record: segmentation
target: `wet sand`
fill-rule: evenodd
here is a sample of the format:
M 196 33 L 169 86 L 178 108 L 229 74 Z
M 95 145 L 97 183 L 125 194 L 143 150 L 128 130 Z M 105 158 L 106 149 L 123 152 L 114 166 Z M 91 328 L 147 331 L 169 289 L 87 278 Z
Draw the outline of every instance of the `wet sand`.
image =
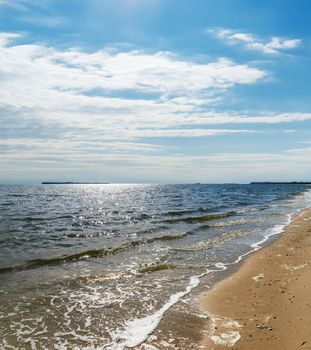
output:
M 218 283 L 208 292 L 201 295 L 200 300 L 202 305 L 210 314 L 209 326 L 206 330 L 206 336 L 199 347 L 203 349 L 266 350 L 311 350 L 311 208 L 297 215 L 281 237 L 271 245 L 251 255 L 233 275 Z

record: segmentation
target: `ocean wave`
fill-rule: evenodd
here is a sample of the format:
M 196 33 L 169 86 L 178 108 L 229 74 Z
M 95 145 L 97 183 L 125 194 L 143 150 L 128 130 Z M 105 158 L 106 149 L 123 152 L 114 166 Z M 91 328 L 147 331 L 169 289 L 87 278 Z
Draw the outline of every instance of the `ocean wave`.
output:
M 36 259 L 29 260 L 22 264 L 13 266 L 9 266 L 0 268 L 0 274 L 16 271 L 27 270 L 40 267 L 47 266 L 56 265 L 91 258 L 99 258 L 110 255 L 114 255 L 121 252 L 125 251 L 143 244 L 148 244 L 153 243 L 159 241 L 168 241 L 180 239 L 187 236 L 192 234 L 191 230 L 186 232 L 184 232 L 173 234 L 165 234 L 145 239 L 132 240 L 119 245 L 114 247 L 95 249 L 88 250 L 68 255 L 57 257 L 45 259 L 40 258 Z
M 6 267 L 0 268 L 0 274 L 12 271 L 18 271 L 31 269 L 45 266 L 61 264 L 68 262 L 76 261 L 78 260 L 90 258 L 99 258 L 108 255 L 112 255 L 138 245 L 142 242 L 137 240 L 138 241 L 130 241 L 115 247 L 108 248 L 96 249 L 88 250 L 69 255 L 58 257 L 46 259 L 41 259 L 41 258 L 30 260 L 20 265 Z
M 205 269 L 209 267 L 205 264 L 195 264 L 197 265 L 191 264 L 184 264 L 164 263 L 160 263 L 158 264 L 152 264 L 142 267 L 137 271 L 140 273 L 151 273 L 166 270 L 174 270 L 181 269 L 186 270 L 195 269 L 195 270 L 204 268 Z
M 246 225 L 251 223 L 255 223 L 259 221 L 260 221 L 260 217 L 255 217 L 257 218 L 252 217 L 250 218 L 246 217 L 244 218 L 240 218 L 232 220 L 215 223 L 208 225 L 206 225 L 210 228 L 215 228 L 228 227 L 240 225 Z
M 253 212 L 263 211 L 270 208 L 272 206 L 270 205 L 268 206 L 264 206 L 254 207 L 238 210 L 235 212 L 238 214 L 245 214 Z
M 239 214 L 235 211 L 230 211 L 230 212 L 214 214 L 205 215 L 201 216 L 193 216 L 180 218 L 174 219 L 165 220 L 165 222 L 172 224 L 181 223 L 188 223 L 193 224 L 200 223 L 208 221 L 220 219 L 225 218 Z
M 218 247 L 224 244 L 225 242 L 233 240 L 242 237 L 244 237 L 253 232 L 254 231 L 240 230 L 242 231 L 238 231 L 227 233 L 217 237 L 218 238 L 211 239 L 207 241 L 203 241 L 199 242 L 187 247 L 175 248 L 173 248 L 173 250 L 178 251 L 189 252 L 198 251 L 202 251 L 207 250 Z
M 205 208 L 199 207 L 201 208 L 185 210 L 180 210 L 170 211 L 163 213 L 163 215 L 172 216 L 181 216 L 186 214 L 190 214 L 202 212 L 207 212 L 211 210 L 207 208 Z
M 184 232 L 175 234 L 167 234 L 159 236 L 154 237 L 148 240 L 148 242 L 157 241 L 167 241 L 179 239 L 193 234 L 194 233 L 190 231 L 186 231 L 188 232 Z
M 112 342 L 99 347 L 98 350 L 123 350 L 127 348 L 133 348 L 142 344 L 154 331 L 158 326 L 166 312 L 180 300 L 200 284 L 200 278 L 201 278 L 209 273 L 209 270 L 200 275 L 191 277 L 188 284 L 185 289 L 185 290 L 171 295 L 168 301 L 159 309 L 146 317 L 131 319 L 124 322 L 124 329 L 110 333 Z

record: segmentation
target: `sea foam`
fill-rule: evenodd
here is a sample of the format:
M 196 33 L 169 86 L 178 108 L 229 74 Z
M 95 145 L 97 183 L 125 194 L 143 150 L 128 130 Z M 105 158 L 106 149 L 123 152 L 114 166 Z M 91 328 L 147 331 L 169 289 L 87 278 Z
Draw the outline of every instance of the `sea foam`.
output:
M 161 308 L 154 313 L 143 318 L 130 320 L 125 322 L 125 329 L 111 333 L 112 343 L 104 345 L 98 348 L 98 350 L 122 350 L 126 348 L 126 347 L 131 348 L 138 346 L 144 342 L 154 331 L 158 326 L 166 312 L 182 298 L 188 294 L 196 287 L 200 284 L 200 278 L 201 278 L 209 273 L 208 271 L 198 276 L 191 277 L 188 285 L 185 290 L 172 295 L 171 296 L 168 302 L 164 304 Z

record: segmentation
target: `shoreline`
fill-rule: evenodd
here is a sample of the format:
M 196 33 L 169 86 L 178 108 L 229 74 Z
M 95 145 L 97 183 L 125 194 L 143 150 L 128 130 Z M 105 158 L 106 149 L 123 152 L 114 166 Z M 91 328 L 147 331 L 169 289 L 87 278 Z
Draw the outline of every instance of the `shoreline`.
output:
M 60 264 L 38 264 L 38 260 L 33 260 L 38 268 L 31 268 L 28 272 L 16 271 L 8 288 L 1 290 L 10 302 L 5 310 L 9 320 L 5 336 L 15 347 L 34 341 L 38 346 L 46 343 L 53 347 L 55 342 L 74 345 L 86 349 L 85 344 L 95 349 L 127 350 L 131 349 L 150 350 L 160 350 L 168 347 L 175 350 L 206 349 L 217 349 L 215 343 L 224 342 L 232 348 L 240 343 L 240 338 L 248 323 L 235 314 L 231 316 L 226 309 L 223 314 L 207 305 L 205 310 L 201 306 L 205 301 L 205 296 L 216 291 L 223 281 L 232 279 L 253 257 L 280 240 L 290 226 L 295 225 L 295 220 L 306 211 L 302 208 L 309 203 L 310 196 L 305 191 L 272 204 L 273 210 L 267 205 L 234 212 L 244 219 L 247 213 L 254 210 L 255 223 L 259 233 L 244 240 L 250 230 L 240 235 L 235 233 L 243 232 L 244 224 L 249 221 L 232 218 L 228 219 L 228 228 L 219 233 L 227 233 L 233 231 L 232 235 L 215 235 L 215 238 L 228 238 L 229 245 L 225 247 L 226 240 L 212 240 L 208 234 L 213 231 L 206 232 L 206 240 L 199 237 L 198 253 L 194 244 L 187 240 L 183 244 L 190 249 L 189 261 L 198 254 L 200 265 L 189 264 L 189 272 L 184 270 L 188 265 L 167 264 L 164 270 L 156 269 L 150 273 L 133 273 L 123 274 L 123 272 L 107 274 L 106 267 L 97 269 L 99 260 L 95 259 L 96 268 L 93 274 L 93 261 L 91 253 L 79 264 L 64 264 L 64 256 Z M 65 266 L 68 279 L 69 272 L 82 268 L 91 268 L 82 277 L 74 275 L 73 283 L 68 283 L 68 288 L 64 288 L 62 281 Z M 250 277 L 257 287 L 266 276 L 259 272 Z M 120 291 L 116 287 L 123 288 L 118 299 L 110 299 L 106 291 Z M 138 284 L 137 295 L 142 296 L 141 301 L 133 297 L 127 305 L 127 295 L 135 291 Z M 49 277 L 61 277 L 49 288 L 44 289 Z M 164 297 L 160 299 L 150 299 L 149 286 L 156 287 L 154 295 Z M 26 333 L 22 333 L 25 327 L 32 327 L 34 336 L 30 338 Z M 10 314 L 11 305 L 21 307 L 21 313 Z M 34 294 L 32 285 L 27 281 L 38 281 L 37 276 L 41 277 Z M 293 265 L 288 264 L 287 268 L 300 271 L 302 264 Z M 19 291 L 19 276 L 28 282 Z M 51 315 L 57 315 L 60 321 L 56 324 L 50 322 Z M 270 325 L 261 322 L 260 329 L 272 330 Z M 116 326 L 109 323 L 110 318 L 121 320 Z M 35 329 L 36 315 L 42 316 L 40 323 Z M 239 248 L 232 239 L 242 237 Z M 127 251 L 121 259 L 133 256 L 132 251 Z M 28 319 L 22 317 L 30 311 L 34 314 Z M 26 297 L 21 301 L 20 294 L 24 289 Z M 180 236 L 172 232 L 170 237 L 184 237 L 184 233 Z M 106 276 L 113 281 L 105 286 Z M 269 209 L 267 213 L 256 213 L 262 209 Z M 185 261 L 186 253 L 181 252 L 180 257 Z M 31 301 L 23 308 L 27 297 Z M 59 310 L 55 301 L 64 307 Z M 12 328 L 10 324 L 18 325 L 19 329 Z M 66 326 L 74 332 L 65 332 Z M 214 246 L 221 251 L 213 252 Z M 285 208 L 276 208 L 281 203 Z M 248 345 L 247 349 L 257 348 Z M 79 299 L 78 308 L 74 307 Z M 164 298 L 166 290 L 170 292 Z M 18 293 L 14 293 L 17 285 Z M 302 341 L 304 350 L 306 343 Z M 198 212 L 199 219 L 203 216 Z M 40 330 L 45 326 L 44 333 Z M 142 305 L 142 311 L 137 307 Z M 229 349 L 223 346 L 219 349 Z M 235 222 L 240 226 L 234 227 Z M 120 281 L 113 282 L 120 277 Z
M 311 208 L 299 212 L 277 240 L 247 257 L 235 272 L 217 283 L 208 291 L 199 295 L 199 302 L 209 315 L 208 327 L 205 331 L 205 336 L 200 345 L 201 349 L 215 350 L 219 349 L 260 350 L 267 349 L 282 350 L 286 349 L 301 350 L 311 349 L 311 292 Z
M 199 290 L 193 292 L 192 296 L 186 302 L 191 309 L 183 310 L 181 306 L 185 301 L 183 296 L 171 304 L 161 316 L 161 319 L 154 328 L 142 341 L 136 343 L 133 348 L 145 350 L 159 350 L 166 347 L 183 350 L 194 349 L 208 350 L 215 349 L 233 349 L 233 345 L 240 339 L 240 332 L 234 332 L 233 328 L 240 328 L 238 322 L 225 316 L 212 314 L 210 306 L 204 307 L 206 294 L 210 295 L 221 284 L 233 278 L 253 256 L 277 243 L 280 238 L 284 235 L 286 231 L 301 214 L 310 209 L 304 209 L 293 216 L 288 214 L 288 223 L 274 226 L 270 233 L 259 241 L 252 244 L 253 249 L 239 256 L 236 261 L 229 264 L 219 264 L 219 270 L 210 270 L 204 273 L 200 276 L 194 276 L 193 278 L 202 278 L 200 286 L 196 286 Z M 212 328 L 222 329 L 217 323 L 221 319 L 225 320 L 227 335 L 227 346 L 215 347 L 215 343 L 210 341 L 211 336 L 218 340 L 216 332 L 211 332 Z M 139 329 L 138 323 L 144 322 L 144 319 L 139 319 L 134 322 Z M 179 294 L 187 295 L 190 290 Z M 133 347 L 125 346 L 125 350 Z M 118 343 L 122 347 L 125 343 Z M 163 340 L 168 338 L 170 342 Z M 204 335 L 207 337 L 202 341 Z M 151 315 L 145 318 L 150 319 Z M 182 324 L 179 319 L 183 319 Z M 131 338 L 135 338 L 133 333 Z M 245 349 L 249 350 L 249 346 Z

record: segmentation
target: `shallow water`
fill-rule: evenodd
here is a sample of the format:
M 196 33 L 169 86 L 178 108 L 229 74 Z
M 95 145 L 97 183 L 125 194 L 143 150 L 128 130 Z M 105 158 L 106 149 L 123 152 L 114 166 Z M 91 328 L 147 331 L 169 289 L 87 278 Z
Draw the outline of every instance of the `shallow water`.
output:
M 200 283 L 200 277 L 212 270 L 222 270 L 224 266 L 235 262 L 266 240 L 269 235 L 280 233 L 295 212 L 310 205 L 310 193 L 305 185 L 196 185 L 52 185 L 30 186 L 0 186 L 0 345 L 5 349 L 123 349 L 140 343 L 154 330 L 166 311 Z

